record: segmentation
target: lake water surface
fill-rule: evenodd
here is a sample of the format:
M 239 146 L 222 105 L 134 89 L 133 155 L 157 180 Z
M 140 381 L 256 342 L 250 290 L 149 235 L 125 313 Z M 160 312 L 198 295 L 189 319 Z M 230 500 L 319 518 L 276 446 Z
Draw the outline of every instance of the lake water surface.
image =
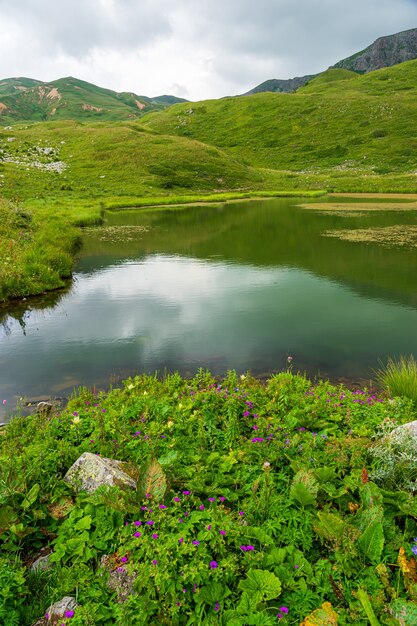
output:
M 369 379 L 382 358 L 417 352 L 417 248 L 348 242 L 322 236 L 323 232 L 334 229 L 416 224 L 415 212 L 366 213 L 349 218 L 339 214 L 325 214 L 299 207 L 303 199 L 276 199 L 171 209 L 131 211 L 107 213 L 104 227 L 86 230 L 82 252 L 76 267 L 73 283 L 66 291 L 15 303 L 0 310 L 0 401 L 5 399 L 10 408 L 20 396 L 35 400 L 50 396 L 66 396 L 77 385 L 104 387 L 138 372 L 152 373 L 177 370 L 186 375 L 193 375 L 199 367 L 206 367 L 218 375 L 230 368 L 263 376 L 285 368 L 288 355 L 293 356 L 293 369 L 332 378 Z

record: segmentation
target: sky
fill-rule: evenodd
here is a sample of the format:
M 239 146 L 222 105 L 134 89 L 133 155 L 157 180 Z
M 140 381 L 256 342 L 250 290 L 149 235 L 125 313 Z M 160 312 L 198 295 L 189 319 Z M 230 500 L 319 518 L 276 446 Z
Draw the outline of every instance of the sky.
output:
M 417 27 L 417 0 L 281 0 L 0 0 L 0 77 L 5 78 L 23 76 L 48 81 L 67 76 L 72 76 L 118 91 L 130 91 L 150 97 L 169 94 L 193 100 L 216 98 L 243 93 L 267 79 L 276 78 L 284 79 L 322 71 L 336 62 L 366 47 L 378 37 Z

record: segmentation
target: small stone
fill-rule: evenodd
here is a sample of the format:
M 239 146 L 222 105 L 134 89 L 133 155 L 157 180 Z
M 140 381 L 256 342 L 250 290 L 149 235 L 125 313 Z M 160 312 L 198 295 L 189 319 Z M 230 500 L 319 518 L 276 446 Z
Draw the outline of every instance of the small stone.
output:
M 65 618 L 65 613 L 68 611 L 74 611 L 78 605 L 76 601 L 73 597 L 66 596 L 59 601 L 49 607 L 46 612 L 49 616 L 49 618 L 44 620 L 44 624 L 58 624 L 57 620 L 61 620 Z
M 136 483 L 134 479 L 124 472 L 122 468 L 124 464 L 120 461 L 101 457 L 85 451 L 68 471 L 63 480 L 70 484 L 77 490 L 85 490 L 91 493 L 103 485 L 114 486 L 118 486 L 124 488 L 128 487 L 136 490 Z
M 54 563 L 50 563 L 50 554 L 47 554 L 49 555 L 39 557 L 39 558 L 35 560 L 30 568 L 32 572 L 42 571 L 46 571 L 54 567 Z
M 40 414 L 45 415 L 49 415 L 49 414 L 52 410 L 53 406 L 51 403 L 42 401 L 38 403 L 37 408 L 37 412 Z

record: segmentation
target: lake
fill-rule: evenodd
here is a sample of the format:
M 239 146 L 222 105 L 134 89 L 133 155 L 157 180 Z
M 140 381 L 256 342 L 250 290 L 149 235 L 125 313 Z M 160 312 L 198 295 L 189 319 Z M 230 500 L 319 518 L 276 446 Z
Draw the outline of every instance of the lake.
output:
M 416 211 L 318 211 L 300 207 L 306 199 L 286 198 L 167 209 L 107 212 L 104 226 L 85 230 L 84 243 L 71 284 L 66 290 L 0 307 L 0 401 L 5 400 L 10 408 L 20 396 L 32 400 L 69 395 L 76 385 L 104 388 L 138 372 L 154 373 L 178 370 L 183 375 L 193 375 L 199 367 L 208 368 L 217 375 L 230 369 L 264 376 L 287 367 L 287 356 L 293 356 L 293 371 L 306 371 L 309 375 L 356 381 L 370 380 L 381 359 L 417 352 L 417 248 L 411 244 L 403 245 L 348 241 L 322 234 L 345 229 L 391 228 L 400 225 L 404 231 L 416 224 Z

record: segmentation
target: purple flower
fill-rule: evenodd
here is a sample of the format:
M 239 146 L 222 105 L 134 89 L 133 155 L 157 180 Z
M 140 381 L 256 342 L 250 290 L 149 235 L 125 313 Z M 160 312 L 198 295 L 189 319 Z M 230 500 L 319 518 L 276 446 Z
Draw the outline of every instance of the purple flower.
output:
M 218 612 L 220 610 L 220 606 L 219 602 L 216 602 L 214 608 L 214 612 Z
M 210 531 L 211 529 L 211 525 L 210 523 L 207 527 L 207 530 Z
M 137 538 L 141 537 L 141 533 L 137 531 L 137 532 L 134 533 L 134 537 L 138 537 Z
M 193 542 L 192 540 L 192 544 L 196 546 L 197 546 L 201 543 L 197 540 L 194 540 Z
M 153 565 L 157 565 L 158 561 L 157 560 L 153 560 L 152 563 Z
M 159 507 L 162 511 L 163 510 L 167 508 L 165 505 L 161 504 L 160 503 Z
M 248 411 L 245 411 L 243 415 L 245 416 L 243 417 L 248 417 L 252 414 Z
M 178 542 L 180 543 L 178 544 L 182 544 L 184 540 L 184 539 L 182 536 L 181 538 L 179 538 Z
M 174 501 L 176 502 L 180 502 L 180 498 L 176 497 L 174 497 Z
M 74 615 L 75 614 L 73 610 L 67 610 L 64 615 L 64 617 L 68 618 L 72 618 Z
M 150 493 L 146 493 L 145 496 L 148 500 L 149 499 L 151 498 L 151 494 Z
M 243 511 L 239 511 L 239 515 L 242 516 L 244 516 L 244 512 Z
M 216 498 L 214 497 L 210 497 L 209 496 L 208 501 L 213 502 L 215 502 Z
M 154 526 L 154 521 L 152 520 L 148 520 L 147 522 L 146 520 L 146 525 L 152 526 L 153 524 Z
M 220 535 L 224 536 L 226 535 L 226 531 L 224 530 L 220 530 L 219 533 Z
M 142 522 L 138 520 L 136 521 L 134 521 L 134 525 L 137 526 L 141 526 L 142 524 Z
M 182 590 L 183 593 L 186 593 L 187 591 L 186 587 L 185 589 L 184 587 Z
M 218 568 L 218 563 L 215 561 L 211 561 L 210 564 L 209 563 L 211 569 L 215 569 Z
M 45 619 L 49 619 L 50 618 L 50 614 L 48 613 L 45 614 Z
M 414 545 L 411 549 L 411 550 L 413 553 L 413 554 L 417 556 L 417 545 Z
M 279 611 L 283 613 L 288 613 L 289 611 L 289 609 L 285 606 L 283 606 L 279 608 Z
M 220 496 L 219 499 L 222 503 L 223 502 L 227 499 L 223 496 Z
M 184 495 L 190 495 L 190 491 L 186 490 L 181 493 Z
M 153 540 L 154 539 L 158 539 L 158 535 L 159 534 L 155 533 L 153 534 L 152 535 Z
M 199 507 L 199 508 L 202 512 L 205 508 L 203 504 L 202 503 Z

